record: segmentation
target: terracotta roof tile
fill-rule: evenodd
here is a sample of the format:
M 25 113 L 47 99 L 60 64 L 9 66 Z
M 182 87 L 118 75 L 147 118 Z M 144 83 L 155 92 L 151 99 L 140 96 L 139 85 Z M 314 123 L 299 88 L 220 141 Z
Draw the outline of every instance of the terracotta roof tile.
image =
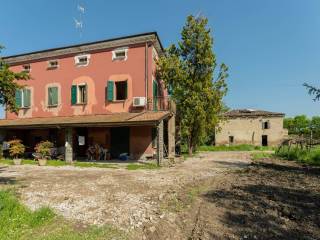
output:
M 235 117 L 257 117 L 261 116 L 266 117 L 284 117 L 285 115 L 284 113 L 280 113 L 267 111 L 260 110 L 246 109 L 236 109 L 227 112 L 223 114 L 226 117 L 234 118 Z
M 158 112 L 153 112 L 131 113 L 119 113 L 99 115 L 68 116 L 64 117 L 37 118 L 28 118 L 12 120 L 5 120 L 7 119 L 0 120 L 0 128 L 17 128 L 48 127 L 80 126 L 115 126 L 138 125 L 155 125 L 158 121 L 167 117 L 171 114 L 167 111 L 160 111 Z

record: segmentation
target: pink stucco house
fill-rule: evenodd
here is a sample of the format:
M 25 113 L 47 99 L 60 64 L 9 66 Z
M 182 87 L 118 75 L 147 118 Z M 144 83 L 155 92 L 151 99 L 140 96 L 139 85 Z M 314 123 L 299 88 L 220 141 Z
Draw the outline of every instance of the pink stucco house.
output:
M 174 155 L 175 123 L 174 105 L 170 100 L 163 82 L 156 77 L 156 60 L 163 52 L 162 45 L 156 32 L 129 36 L 28 53 L 3 58 L 11 67 L 13 71 L 26 71 L 30 73 L 31 80 L 18 82 L 26 87 L 16 93 L 16 101 L 20 109 L 18 114 L 7 112 L 4 120 L 0 120 L 0 125 L 2 140 L 9 140 L 16 137 L 22 139 L 30 152 L 38 141 L 51 140 L 57 148 L 62 148 L 65 154 L 65 158 L 68 162 L 85 157 L 88 147 L 93 144 L 98 144 L 109 151 L 112 158 L 116 158 L 120 153 L 128 153 L 132 159 L 156 157 L 160 162 L 164 154 Z

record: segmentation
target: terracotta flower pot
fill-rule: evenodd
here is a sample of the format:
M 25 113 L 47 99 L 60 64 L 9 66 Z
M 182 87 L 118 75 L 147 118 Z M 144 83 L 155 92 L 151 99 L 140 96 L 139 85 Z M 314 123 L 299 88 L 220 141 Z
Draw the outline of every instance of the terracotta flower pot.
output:
M 15 165 L 21 165 L 22 163 L 22 159 L 20 159 L 16 158 L 18 159 L 13 159 L 14 166 Z
M 41 166 L 46 166 L 47 164 L 47 159 L 38 159 L 38 165 Z

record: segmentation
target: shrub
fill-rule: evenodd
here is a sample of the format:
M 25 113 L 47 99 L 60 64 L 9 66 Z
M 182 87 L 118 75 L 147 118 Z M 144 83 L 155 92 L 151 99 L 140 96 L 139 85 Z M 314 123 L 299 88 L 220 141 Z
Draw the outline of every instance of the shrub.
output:
M 48 141 L 43 141 L 39 143 L 38 143 L 35 148 L 36 153 L 38 153 L 39 154 L 41 158 L 45 159 L 49 159 L 51 155 L 51 150 L 53 147 L 54 146 L 52 142 Z
M 305 149 L 302 149 L 298 147 L 290 147 L 292 148 L 286 147 L 284 147 L 277 151 L 276 152 L 276 156 L 280 157 L 284 159 L 291 160 L 299 161 L 300 162 L 315 165 L 320 165 L 320 147 L 314 148 L 309 150 Z
M 16 140 L 12 140 L 8 142 L 9 144 L 9 153 L 11 157 L 16 158 L 17 158 L 22 155 L 25 151 L 25 146 L 23 145 L 21 140 L 19 139 L 14 139 Z

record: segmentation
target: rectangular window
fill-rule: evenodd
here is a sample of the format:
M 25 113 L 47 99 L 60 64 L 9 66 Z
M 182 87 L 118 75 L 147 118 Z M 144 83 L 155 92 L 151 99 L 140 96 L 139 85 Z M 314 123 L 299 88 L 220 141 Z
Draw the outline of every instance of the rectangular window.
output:
M 71 104 L 73 105 L 82 104 L 86 104 L 87 102 L 87 85 L 85 84 L 82 84 L 78 85 L 72 85 L 71 90 Z
M 16 104 L 18 108 L 30 108 L 31 104 L 31 90 L 29 89 L 19 89 L 18 91 L 17 89 L 15 96 L 16 100 Z
M 262 129 L 269 129 L 270 127 L 270 122 L 268 121 L 264 121 L 262 124 Z
M 127 54 L 128 50 L 127 48 L 123 48 L 121 49 L 117 49 L 113 51 L 112 52 L 112 60 L 127 60 Z
M 77 102 L 79 104 L 85 104 L 87 100 L 87 85 L 78 85 L 78 95 L 77 93 L 78 97 Z
M 58 104 L 58 87 L 49 87 L 48 90 L 48 106 L 52 106 L 51 107 L 59 105 Z
M 51 60 L 49 61 L 48 62 L 48 69 L 54 69 L 58 68 L 58 61 L 56 60 Z
M 75 58 L 75 64 L 78 66 L 87 66 L 89 63 L 90 56 L 88 53 L 87 55 L 83 55 L 77 56 Z
M 23 71 L 27 73 L 30 73 L 31 71 L 31 65 L 30 64 L 27 64 L 23 65 Z
M 119 82 L 115 82 L 115 92 L 116 94 L 115 93 L 116 99 L 114 100 L 126 100 L 127 98 L 127 81 L 117 81 Z

